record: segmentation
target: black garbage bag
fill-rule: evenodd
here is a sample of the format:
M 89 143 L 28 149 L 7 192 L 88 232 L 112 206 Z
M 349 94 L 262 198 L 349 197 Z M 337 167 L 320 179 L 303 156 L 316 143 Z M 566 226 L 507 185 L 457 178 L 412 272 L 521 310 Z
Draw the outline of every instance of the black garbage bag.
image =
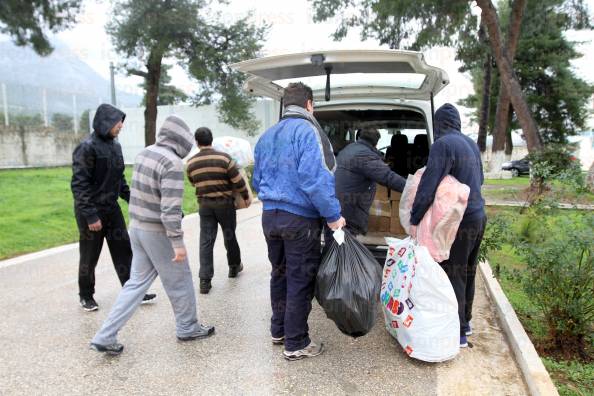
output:
M 317 276 L 315 295 L 317 300 L 324 310 L 328 318 L 334 321 L 341 332 L 352 337 L 359 337 L 368 333 L 375 324 L 377 316 L 377 306 L 381 286 L 382 270 L 371 252 L 345 229 L 345 241 L 340 245 L 333 239 L 322 260 Z

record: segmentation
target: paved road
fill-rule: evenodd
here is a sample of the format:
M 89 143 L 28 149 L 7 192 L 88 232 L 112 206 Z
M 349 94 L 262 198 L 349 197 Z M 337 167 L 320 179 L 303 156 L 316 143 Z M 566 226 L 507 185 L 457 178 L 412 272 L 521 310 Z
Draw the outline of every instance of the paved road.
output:
M 256 394 L 382 394 L 395 393 L 412 395 L 459 394 L 525 394 L 525 387 L 486 297 L 482 283 L 478 288 L 474 323 L 478 333 L 473 338 L 476 347 L 464 351 L 453 361 L 443 364 L 427 364 L 409 359 L 383 328 L 383 317 L 368 336 L 355 340 L 341 334 L 316 303 L 310 319 L 312 337 L 325 341 L 328 352 L 314 359 L 288 363 L 282 358 L 280 347 L 271 345 L 268 332 L 270 312 L 268 290 L 269 268 L 260 222 L 261 206 L 256 205 L 239 213 L 238 232 L 246 271 L 237 279 L 227 279 L 224 250 L 221 241 L 217 242 L 215 256 L 215 276 L 211 293 L 198 299 L 203 322 L 216 324 L 217 334 L 211 339 L 189 343 L 178 343 L 175 338 L 173 316 L 160 282 L 156 281 L 152 289 L 159 294 L 158 303 L 140 309 L 120 334 L 120 340 L 127 347 L 121 357 L 109 358 L 89 350 L 87 344 L 104 319 L 120 288 L 108 255 L 104 252 L 97 270 L 97 299 L 101 310 L 87 314 L 78 307 L 76 278 L 78 253 L 73 245 L 35 255 L 0 262 L 0 341 L 0 394 Z M 198 217 L 190 216 L 184 222 L 193 271 L 197 274 L 198 259 L 197 242 Z

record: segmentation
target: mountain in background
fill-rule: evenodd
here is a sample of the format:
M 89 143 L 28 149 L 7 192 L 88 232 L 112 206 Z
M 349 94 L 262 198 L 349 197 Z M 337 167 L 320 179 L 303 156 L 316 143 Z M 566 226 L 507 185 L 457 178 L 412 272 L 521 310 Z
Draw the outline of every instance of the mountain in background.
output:
M 43 109 L 43 91 L 45 87 L 48 113 L 61 113 L 73 115 L 73 95 L 76 95 L 76 109 L 79 114 L 88 109 L 94 109 L 102 102 L 110 102 L 110 83 L 77 56 L 69 47 L 59 42 L 53 43 L 55 49 L 53 53 L 46 57 L 41 57 L 29 48 L 16 46 L 10 41 L 0 42 L 0 83 L 6 84 L 7 98 L 10 113 L 24 113 L 28 114 L 41 113 Z M 127 107 L 136 107 L 140 105 L 142 96 L 116 91 L 118 106 Z

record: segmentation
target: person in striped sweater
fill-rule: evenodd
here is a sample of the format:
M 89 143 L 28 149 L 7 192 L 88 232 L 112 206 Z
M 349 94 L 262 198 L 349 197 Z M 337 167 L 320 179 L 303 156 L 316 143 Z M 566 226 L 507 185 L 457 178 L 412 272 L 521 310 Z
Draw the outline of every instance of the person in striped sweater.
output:
M 169 298 L 175 315 L 177 338 L 181 341 L 188 341 L 208 337 L 214 333 L 214 327 L 200 324 L 197 313 L 195 292 L 183 237 L 182 224 L 182 203 L 184 187 L 184 169 L 182 158 L 186 157 L 192 148 L 193 144 L 191 132 L 185 122 L 177 116 L 169 116 L 159 131 L 156 143 L 142 150 L 136 158 L 133 172 L 129 207 L 130 223 L 130 237 L 133 255 L 130 279 L 126 282 L 106 320 L 91 342 L 90 347 L 99 352 L 118 354 L 122 352 L 124 346 L 117 342 L 117 334 L 133 314 L 141 302 L 144 295 L 158 275 Z
M 213 136 L 209 128 L 202 127 L 195 130 L 195 139 L 200 151 L 187 162 L 187 173 L 190 183 L 195 187 L 199 206 L 200 224 L 200 294 L 207 294 L 211 288 L 211 280 L 214 274 L 213 261 L 213 250 L 217 235 L 219 223 L 223 231 L 224 244 L 227 251 L 227 257 L 229 269 L 228 278 L 235 278 L 243 269 L 240 250 L 236 235 L 236 209 L 234 203 L 234 191 L 238 192 L 249 207 L 250 198 L 247 184 L 239 172 L 235 162 L 228 154 L 214 150 L 212 146 Z

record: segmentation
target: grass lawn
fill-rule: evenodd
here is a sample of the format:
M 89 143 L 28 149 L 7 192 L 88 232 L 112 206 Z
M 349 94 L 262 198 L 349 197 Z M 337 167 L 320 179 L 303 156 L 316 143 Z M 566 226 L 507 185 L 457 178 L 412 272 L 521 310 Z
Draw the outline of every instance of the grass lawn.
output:
M 499 179 L 486 179 L 483 186 L 482 191 L 483 196 L 487 199 L 502 201 L 510 201 L 525 202 L 528 197 L 527 190 L 530 184 L 530 180 L 528 176 L 523 176 L 505 180 Z M 575 204 L 581 204 L 594 205 L 594 194 L 588 192 L 582 193 L 577 193 L 566 187 L 561 182 L 555 181 L 552 185 L 551 190 L 547 194 L 558 198 L 562 203 Z
M 77 241 L 78 233 L 73 213 L 73 198 L 70 190 L 71 168 L 67 167 L 14 170 L 0 170 L 0 260 L 22 254 Z M 193 188 L 186 179 L 183 208 L 186 215 L 197 211 L 197 205 Z M 119 200 L 125 217 L 128 221 L 128 209 L 125 201 Z M 130 183 L 132 168 L 126 167 L 126 178 Z
M 562 396 L 577 395 L 594 395 L 594 363 L 584 363 L 576 361 L 561 361 L 544 353 L 542 347 L 545 342 L 547 334 L 542 315 L 535 304 L 530 300 L 521 283 L 522 272 L 526 266 L 515 253 L 511 245 L 504 245 L 502 250 L 489 254 L 489 262 L 495 273 L 499 272 L 498 279 L 505 293 L 516 312 L 525 329 L 539 352 L 545 365 Z M 488 216 L 493 218 L 497 213 L 506 212 L 514 214 L 518 221 L 521 217 L 516 208 L 488 208 Z

